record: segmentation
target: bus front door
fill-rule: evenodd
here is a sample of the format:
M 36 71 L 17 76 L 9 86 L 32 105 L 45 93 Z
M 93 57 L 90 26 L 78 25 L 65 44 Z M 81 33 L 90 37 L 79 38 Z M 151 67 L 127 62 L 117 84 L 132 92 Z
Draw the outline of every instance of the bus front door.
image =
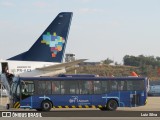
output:
M 134 106 L 135 107 L 140 105 L 140 94 L 136 92 L 132 92 L 134 93 L 130 95 L 131 101 L 131 106 Z
M 34 86 L 33 81 L 21 81 L 21 91 L 20 104 L 21 106 L 19 107 L 24 108 L 32 108 L 33 106 L 32 107 L 33 101 L 33 96 L 32 98 L 34 91 Z

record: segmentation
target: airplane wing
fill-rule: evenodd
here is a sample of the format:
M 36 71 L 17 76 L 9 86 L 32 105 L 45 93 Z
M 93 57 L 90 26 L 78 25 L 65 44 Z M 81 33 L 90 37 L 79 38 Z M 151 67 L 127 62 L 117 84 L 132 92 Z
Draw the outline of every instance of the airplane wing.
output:
M 77 60 L 70 62 L 57 64 L 45 67 L 39 68 L 35 68 L 38 70 L 42 70 L 46 71 L 57 70 L 64 68 L 73 66 L 78 64 L 79 63 L 83 62 L 84 61 L 88 59 L 80 59 L 78 60 Z

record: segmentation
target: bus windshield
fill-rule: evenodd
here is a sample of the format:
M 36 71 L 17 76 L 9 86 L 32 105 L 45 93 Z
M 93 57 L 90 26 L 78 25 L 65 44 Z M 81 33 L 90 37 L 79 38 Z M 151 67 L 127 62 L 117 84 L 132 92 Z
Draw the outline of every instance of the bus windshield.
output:
M 11 85 L 11 92 L 10 90 L 11 94 L 12 95 L 16 95 L 19 90 L 16 89 L 19 88 L 18 82 L 19 84 L 18 80 L 19 79 L 15 77 L 14 79 L 13 77 L 13 81 Z
M 22 94 L 33 94 L 34 90 L 34 85 L 33 81 L 21 81 L 21 90 Z

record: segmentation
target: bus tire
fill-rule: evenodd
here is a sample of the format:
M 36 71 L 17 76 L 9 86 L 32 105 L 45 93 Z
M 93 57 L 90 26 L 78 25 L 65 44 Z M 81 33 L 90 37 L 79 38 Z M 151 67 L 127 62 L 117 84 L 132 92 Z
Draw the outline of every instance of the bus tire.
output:
M 41 105 L 42 111 L 50 111 L 52 107 L 52 103 L 48 100 L 44 100 Z
M 118 105 L 117 101 L 113 99 L 112 99 L 108 101 L 107 105 L 107 109 L 111 111 L 115 111 L 117 109 Z

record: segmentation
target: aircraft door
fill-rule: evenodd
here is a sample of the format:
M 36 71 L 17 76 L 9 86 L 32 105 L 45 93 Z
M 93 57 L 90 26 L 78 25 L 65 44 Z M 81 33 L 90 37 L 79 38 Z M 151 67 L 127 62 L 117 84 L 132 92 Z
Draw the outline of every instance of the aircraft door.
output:
M 9 68 L 8 70 L 8 62 L 2 62 L 1 65 L 1 69 L 2 73 L 4 73 L 8 72 Z

